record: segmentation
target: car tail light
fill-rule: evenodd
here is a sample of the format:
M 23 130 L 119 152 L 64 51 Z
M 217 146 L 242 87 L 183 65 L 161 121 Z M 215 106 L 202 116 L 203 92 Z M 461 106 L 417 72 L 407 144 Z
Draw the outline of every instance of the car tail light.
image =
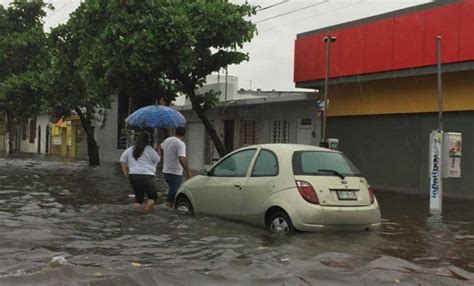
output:
M 308 202 L 314 204 L 319 204 L 319 200 L 315 191 L 311 184 L 307 182 L 303 181 L 296 181 L 296 184 L 299 192 L 302 197 Z
M 372 188 L 369 185 L 368 190 L 369 194 L 370 204 L 373 204 L 375 201 L 375 196 Z

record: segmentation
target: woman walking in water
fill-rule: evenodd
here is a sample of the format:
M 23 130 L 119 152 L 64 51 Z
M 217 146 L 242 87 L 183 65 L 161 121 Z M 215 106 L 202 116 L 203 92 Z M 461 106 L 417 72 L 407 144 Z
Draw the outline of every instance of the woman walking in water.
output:
M 157 164 L 160 162 L 160 156 L 158 152 L 150 146 L 150 134 L 147 132 L 142 132 L 138 137 L 138 139 L 135 145 L 130 147 L 124 151 L 120 158 L 122 174 L 127 177 L 128 177 L 135 194 L 135 201 L 134 208 L 148 210 L 153 208 L 157 199 L 157 192 L 155 184 L 155 176 Z M 145 193 L 147 196 L 147 201 L 145 204 Z

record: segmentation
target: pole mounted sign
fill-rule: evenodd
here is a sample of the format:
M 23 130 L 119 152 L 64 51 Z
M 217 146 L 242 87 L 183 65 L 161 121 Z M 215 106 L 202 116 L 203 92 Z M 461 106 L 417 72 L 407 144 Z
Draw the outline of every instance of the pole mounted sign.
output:
M 443 131 L 437 130 L 430 133 L 430 165 L 429 169 L 430 181 L 429 185 L 430 189 L 430 213 L 441 213 L 442 207 L 442 167 L 442 150 Z
M 443 178 L 461 178 L 461 169 L 462 147 L 462 134 L 453 132 L 444 132 L 443 149 Z

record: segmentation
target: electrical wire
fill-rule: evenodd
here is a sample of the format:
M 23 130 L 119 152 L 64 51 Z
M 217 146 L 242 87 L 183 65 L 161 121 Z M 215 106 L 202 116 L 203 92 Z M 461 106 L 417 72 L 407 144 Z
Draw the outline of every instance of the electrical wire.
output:
M 257 24 L 263 22 L 280 17 L 284 16 L 300 11 L 314 7 L 320 5 L 324 4 L 329 2 L 329 0 L 325 0 L 314 4 L 297 9 L 293 10 L 283 13 L 273 16 L 254 22 L 254 24 Z
M 260 33 L 269 31 L 285 26 L 299 22 L 312 18 L 323 15 L 331 13 L 337 11 L 345 9 L 351 7 L 356 6 L 367 0 L 360 0 L 360 1 L 337 8 L 327 11 L 321 13 L 315 14 L 311 16 L 299 19 L 296 21 L 290 22 L 283 25 L 280 25 L 266 29 L 257 31 Z
M 272 8 L 280 5 L 289 2 L 289 0 L 284 0 L 282 1 L 268 6 L 255 10 L 258 12 Z
M 72 5 L 73 0 L 69 0 L 69 1 L 58 9 L 56 10 L 54 10 L 54 12 L 46 17 L 46 19 L 50 18 L 57 13 L 62 10 L 66 7 L 70 5 L 71 3 Z M 52 4 L 52 2 L 49 3 Z

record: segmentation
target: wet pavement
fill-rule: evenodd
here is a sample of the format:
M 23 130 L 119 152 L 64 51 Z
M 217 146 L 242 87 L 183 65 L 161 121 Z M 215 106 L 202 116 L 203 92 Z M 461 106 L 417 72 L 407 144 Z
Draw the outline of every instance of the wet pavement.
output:
M 131 188 L 125 178 L 120 176 L 118 164 L 105 164 L 91 169 L 85 162 L 76 162 L 44 157 L 27 157 L 11 159 L 0 157 L 0 285 L 243 285 L 404 285 L 474 285 L 474 214 L 471 201 L 445 200 L 443 217 L 428 216 L 428 197 L 376 192 L 384 219 L 382 228 L 377 231 L 334 233 L 300 233 L 290 236 L 273 235 L 256 227 L 209 217 L 188 217 L 177 214 L 162 207 L 165 197 L 165 184 L 162 178 L 156 178 L 161 191 L 158 209 L 146 214 L 131 209 Z

